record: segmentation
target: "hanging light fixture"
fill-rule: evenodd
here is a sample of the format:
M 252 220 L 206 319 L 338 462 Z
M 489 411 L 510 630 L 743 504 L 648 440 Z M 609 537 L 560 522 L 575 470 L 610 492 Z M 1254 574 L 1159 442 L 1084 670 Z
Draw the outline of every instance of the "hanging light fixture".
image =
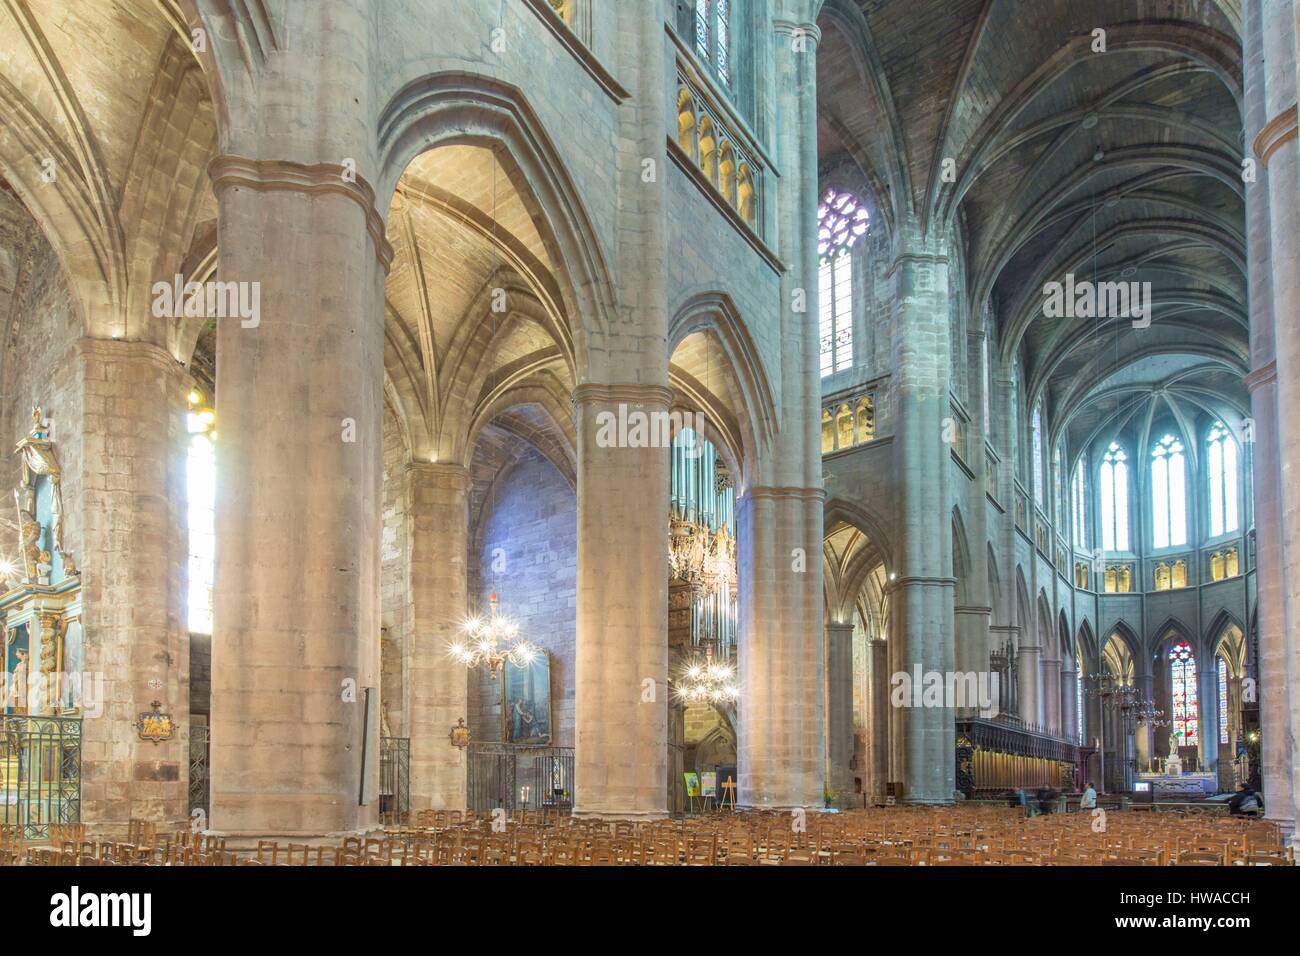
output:
M 729 663 L 719 663 L 713 656 L 713 641 L 709 640 L 705 647 L 704 658 L 693 661 L 687 665 L 676 682 L 676 692 L 680 700 L 688 702 L 699 702 L 717 705 L 735 702 L 739 696 L 734 669 Z
M 507 661 L 517 667 L 527 666 L 538 658 L 539 650 L 530 643 L 519 639 L 519 625 L 498 611 L 497 595 L 493 592 L 490 598 L 490 612 L 487 618 L 474 617 L 464 621 L 461 638 L 449 645 L 449 656 L 468 667 L 477 668 L 486 665 L 493 680 Z

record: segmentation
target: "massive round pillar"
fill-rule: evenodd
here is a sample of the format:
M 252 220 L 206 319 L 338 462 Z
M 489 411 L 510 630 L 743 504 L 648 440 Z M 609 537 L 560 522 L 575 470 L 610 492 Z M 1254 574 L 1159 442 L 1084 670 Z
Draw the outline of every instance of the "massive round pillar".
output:
M 1300 330 L 1294 318 L 1300 291 L 1300 212 L 1297 201 L 1297 149 L 1295 28 L 1288 2 L 1244 4 L 1245 121 L 1260 175 L 1246 186 L 1250 274 L 1252 371 L 1246 380 L 1252 396 L 1254 485 L 1258 564 L 1259 697 L 1262 732 L 1261 772 L 1268 816 L 1293 832 L 1297 813 L 1294 750 L 1297 710 L 1295 693 L 1289 682 L 1296 671 L 1300 642 L 1295 636 L 1295 622 L 1300 611 L 1300 583 L 1285 571 L 1300 554 L 1300 477 L 1283 466 L 1300 454 L 1300 437 L 1284 425 L 1285 410 L 1300 407 Z
M 945 251 L 913 236 L 891 266 L 895 282 L 894 379 L 897 422 L 895 464 L 899 494 L 899 567 L 892 591 L 891 668 L 915 676 L 936 673 L 945 680 L 955 670 L 954 617 L 948 458 L 950 451 L 944 435 L 949 434 L 950 317 L 948 265 Z M 946 699 L 937 706 L 913 695 L 896 710 L 902 737 L 904 800 L 919 803 L 948 803 L 955 798 L 955 710 Z
M 408 530 L 410 626 L 406 648 L 408 705 L 411 745 L 410 792 L 412 809 L 464 809 L 466 804 L 466 752 L 451 745 L 449 734 L 460 718 L 466 718 L 468 677 L 465 666 L 448 656 L 448 646 L 456 637 L 467 614 L 467 536 L 470 481 L 468 469 L 459 464 L 411 462 L 405 473 Z

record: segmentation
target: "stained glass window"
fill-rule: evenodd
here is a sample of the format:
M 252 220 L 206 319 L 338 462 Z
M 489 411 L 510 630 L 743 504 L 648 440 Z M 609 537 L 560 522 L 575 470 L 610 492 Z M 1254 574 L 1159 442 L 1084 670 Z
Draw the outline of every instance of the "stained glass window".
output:
M 1229 744 L 1228 711 L 1227 662 L 1221 657 L 1217 657 L 1218 701 L 1219 740 L 1220 744 Z
M 1076 547 L 1082 549 L 1087 547 L 1086 510 L 1086 460 L 1081 456 L 1076 466 L 1073 482 L 1072 496 L 1073 514 L 1073 529 L 1074 543 Z
M 717 11 L 716 18 L 716 30 L 717 48 L 716 55 L 717 73 L 724 83 L 730 84 L 730 31 L 729 16 L 730 0 L 716 0 Z
M 1168 434 L 1158 441 L 1152 451 L 1152 463 L 1151 472 L 1153 519 L 1153 547 L 1158 548 L 1185 546 L 1187 538 L 1186 525 L 1185 463 L 1184 446 L 1176 436 Z
M 718 79 L 729 86 L 731 81 L 731 40 L 730 17 L 731 0 L 695 0 L 694 30 L 696 52 L 700 59 L 712 64 Z
M 828 189 L 823 198 L 818 210 L 818 252 L 823 261 L 832 254 L 843 249 L 851 250 L 860 238 L 865 235 L 869 227 L 869 213 L 852 193 Z
M 1180 746 L 1196 746 L 1199 741 L 1199 712 L 1196 679 L 1196 667 L 1194 655 L 1188 642 L 1180 641 L 1169 650 L 1172 709 L 1172 721 L 1171 732 L 1178 736 Z
M 1236 444 L 1222 422 L 1215 422 L 1207 436 L 1210 495 L 1210 535 L 1216 536 L 1236 531 L 1239 525 L 1238 516 L 1238 462 Z
M 829 189 L 818 209 L 818 246 L 820 258 L 819 283 L 819 313 L 820 369 L 822 377 L 851 366 L 853 359 L 853 281 L 851 250 L 868 229 L 870 216 L 852 194 Z
M 1076 689 L 1077 741 L 1080 745 L 1085 741 L 1086 721 L 1084 690 L 1084 670 L 1081 656 L 1076 656 Z
M 986 335 L 981 344 L 981 352 L 983 384 L 983 431 L 986 436 L 991 435 L 991 375 L 988 339 Z
M 696 0 L 695 32 L 696 48 L 697 54 L 702 58 L 708 60 L 711 54 L 711 39 L 710 0 Z
M 211 634 L 213 629 L 213 591 L 215 543 L 214 519 L 216 466 L 214 444 L 208 433 L 208 423 L 201 420 L 199 415 L 191 411 L 188 422 L 191 433 L 187 464 L 188 534 L 189 541 L 188 558 L 188 628 L 192 633 Z
M 1044 501 L 1044 487 L 1042 433 L 1041 406 L 1035 406 L 1032 415 L 1031 429 L 1032 433 L 1031 449 L 1033 458 L 1032 463 L 1032 482 L 1035 501 L 1041 506 Z
M 1104 456 L 1100 471 L 1101 497 L 1102 547 L 1106 551 L 1127 551 L 1129 547 L 1128 516 L 1127 498 L 1128 486 L 1126 455 L 1118 443 L 1112 442 Z

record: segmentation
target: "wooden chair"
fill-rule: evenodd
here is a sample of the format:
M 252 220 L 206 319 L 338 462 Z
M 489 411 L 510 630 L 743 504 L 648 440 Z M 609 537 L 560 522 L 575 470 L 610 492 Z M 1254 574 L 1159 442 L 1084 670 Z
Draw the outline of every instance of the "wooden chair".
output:
M 818 855 L 815 849 L 807 847 L 792 847 L 785 851 L 784 856 L 780 861 L 780 865 L 787 866 L 813 866 L 818 865 Z
M 1180 866 L 1221 866 L 1225 865 L 1222 853 L 1218 853 L 1211 851 L 1186 851 L 1178 855 L 1175 865 Z
M 714 866 L 716 851 L 716 843 L 714 837 L 686 837 L 685 862 L 687 866 Z

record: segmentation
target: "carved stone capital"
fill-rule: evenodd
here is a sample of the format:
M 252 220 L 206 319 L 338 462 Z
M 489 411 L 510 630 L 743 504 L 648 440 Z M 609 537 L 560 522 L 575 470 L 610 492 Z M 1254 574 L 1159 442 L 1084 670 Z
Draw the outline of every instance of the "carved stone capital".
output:
M 1297 106 L 1293 105 L 1269 121 L 1260 131 L 1253 143 L 1253 150 L 1262 165 L 1267 166 L 1270 157 L 1286 143 L 1296 139 L 1298 134 L 1297 115 Z
M 624 384 L 607 384 L 585 383 L 577 386 L 574 391 L 574 402 L 579 405 L 592 405 L 603 406 L 625 404 L 645 406 L 666 411 L 671 407 L 674 395 L 673 390 L 666 386 L 630 383 Z
M 259 191 L 294 191 L 309 194 L 337 193 L 356 202 L 365 213 L 367 231 L 372 240 L 376 255 L 387 274 L 395 254 L 386 237 L 385 222 L 376 207 L 374 189 L 363 177 L 339 164 L 323 163 L 309 165 L 285 160 L 256 160 L 232 154 L 216 156 L 209 164 L 208 173 L 217 196 L 228 186 L 237 185 Z

